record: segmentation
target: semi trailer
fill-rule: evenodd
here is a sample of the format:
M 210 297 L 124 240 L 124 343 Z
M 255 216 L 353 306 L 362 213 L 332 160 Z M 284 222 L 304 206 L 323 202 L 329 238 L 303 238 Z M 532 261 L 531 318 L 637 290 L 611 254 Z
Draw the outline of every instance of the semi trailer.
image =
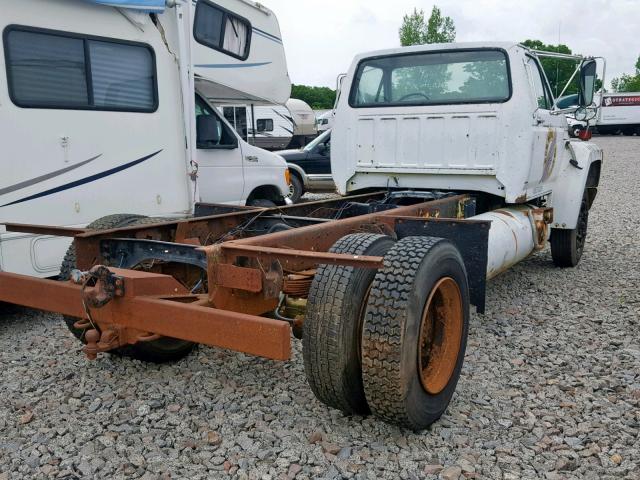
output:
M 0 300 L 60 314 L 90 360 L 105 352 L 157 362 L 177 361 L 199 343 L 282 361 L 291 359 L 291 336 L 301 339 L 305 376 L 318 400 L 347 414 L 372 414 L 384 421 L 421 431 L 442 416 L 453 397 L 464 360 L 471 306 L 484 313 L 486 281 L 549 244 L 554 265 L 573 268 L 581 259 L 587 233 L 589 211 L 596 197 L 603 157 L 601 149 L 586 140 L 568 138 L 566 109 L 558 109 L 539 61 L 540 53 L 514 43 L 450 44 L 392 49 L 358 55 L 342 83 L 333 133 L 332 171 L 341 197 L 305 204 L 266 208 L 197 204 L 191 218 L 143 225 L 125 214 L 98 219 L 90 228 L 63 228 L 7 223 L 7 231 L 74 237 L 58 281 L 0 271 Z M 591 107 L 597 67 L 596 59 L 579 57 L 580 109 Z
M 581 132 L 590 131 L 603 135 L 615 135 L 622 134 L 626 136 L 640 135 L 640 92 L 633 92 L 605 93 L 600 92 L 595 94 L 594 99 L 596 107 L 587 113 L 587 118 L 575 118 L 575 113 L 568 116 L 570 134 L 575 137 L 579 136 Z M 578 104 L 578 95 L 571 95 L 562 100 L 567 104 Z

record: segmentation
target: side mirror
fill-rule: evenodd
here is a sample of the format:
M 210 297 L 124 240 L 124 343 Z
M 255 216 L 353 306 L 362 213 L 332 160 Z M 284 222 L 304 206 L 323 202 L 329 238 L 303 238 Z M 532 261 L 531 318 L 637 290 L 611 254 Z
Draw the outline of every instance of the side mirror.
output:
M 196 118 L 196 141 L 198 148 L 210 148 L 217 145 L 220 141 L 219 120 L 213 115 L 198 115 Z
M 323 143 L 318 145 L 318 154 L 322 156 L 326 156 L 328 149 L 326 145 L 326 144 Z
M 584 60 L 580 68 L 580 106 L 587 107 L 592 104 L 595 90 L 596 70 L 597 65 L 595 59 Z

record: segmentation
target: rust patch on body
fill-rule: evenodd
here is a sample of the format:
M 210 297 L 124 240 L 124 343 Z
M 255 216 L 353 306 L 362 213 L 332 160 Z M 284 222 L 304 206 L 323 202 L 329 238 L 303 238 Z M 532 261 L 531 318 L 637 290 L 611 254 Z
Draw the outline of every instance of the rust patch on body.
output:
M 547 133 L 546 145 L 545 146 L 544 168 L 542 178 L 543 183 L 550 177 L 556 162 L 557 154 L 557 135 L 555 130 L 550 128 Z

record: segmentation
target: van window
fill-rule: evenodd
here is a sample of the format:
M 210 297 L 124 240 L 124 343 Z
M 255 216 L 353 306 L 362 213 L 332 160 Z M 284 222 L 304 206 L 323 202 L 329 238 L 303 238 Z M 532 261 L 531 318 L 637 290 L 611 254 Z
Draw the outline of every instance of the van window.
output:
M 155 60 L 151 48 L 146 45 L 88 37 L 62 32 L 47 31 L 25 27 L 10 27 L 5 34 L 5 54 L 10 97 L 17 106 L 28 108 L 44 108 L 151 112 L 157 109 L 157 98 Z
M 248 57 L 251 37 L 252 28 L 249 21 L 235 15 L 223 8 L 209 2 L 202 0 L 197 3 L 194 24 L 194 38 L 200 43 L 215 50 L 217 50 L 239 59 L 244 60 Z
M 258 119 L 256 123 L 256 127 L 258 132 L 272 132 L 274 129 L 274 123 L 273 119 Z
M 202 149 L 228 149 L 237 148 L 238 144 L 237 139 L 230 129 L 220 118 L 216 111 L 203 101 L 200 97 L 196 95 L 195 100 L 195 109 L 196 119 L 200 116 L 213 116 L 215 119 L 215 123 L 218 134 L 218 141 L 214 144 L 205 144 L 198 141 L 197 144 L 197 148 Z
M 510 98 L 511 89 L 507 55 L 501 50 L 455 50 L 411 53 L 364 59 L 358 66 L 349 101 L 352 107 L 441 105 L 446 104 L 504 102 Z

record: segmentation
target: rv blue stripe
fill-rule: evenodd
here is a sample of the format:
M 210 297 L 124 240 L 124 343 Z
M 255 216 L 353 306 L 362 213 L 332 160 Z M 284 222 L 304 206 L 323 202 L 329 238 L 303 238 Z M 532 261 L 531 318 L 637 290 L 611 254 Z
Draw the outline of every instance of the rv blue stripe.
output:
M 282 39 L 267 32 L 262 30 L 255 27 L 253 27 L 253 32 L 263 37 L 278 43 L 282 43 Z
M 66 184 L 40 193 L 29 196 L 1 206 L 0 208 L 14 205 L 36 199 L 48 196 L 86 184 L 110 176 L 137 165 L 159 154 L 163 150 L 160 150 L 151 154 L 131 162 L 91 176 L 72 182 Z
M 16 184 L 0 189 L 0 196 L 8 194 L 43 182 L 54 178 L 79 168 L 94 161 L 102 156 L 101 154 L 87 160 L 65 168 Z
M 262 62 L 260 63 L 254 63 L 232 64 L 196 64 L 195 67 L 198 68 L 246 68 L 262 66 L 267 65 L 273 62 Z

